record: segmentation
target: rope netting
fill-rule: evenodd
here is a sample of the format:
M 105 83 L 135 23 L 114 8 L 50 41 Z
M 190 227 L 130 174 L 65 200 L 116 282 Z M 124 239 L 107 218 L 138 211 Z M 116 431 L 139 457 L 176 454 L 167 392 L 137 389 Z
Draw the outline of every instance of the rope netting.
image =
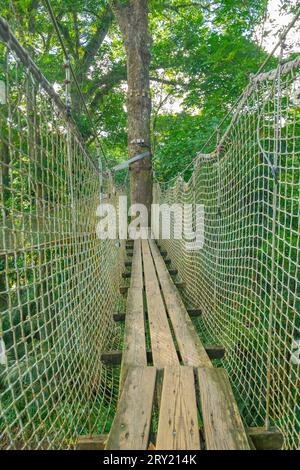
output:
M 156 183 L 155 202 L 161 204 L 204 204 L 204 249 L 188 252 L 184 239 L 160 240 L 160 244 L 168 253 L 186 287 L 183 293 L 186 303 L 192 308 L 200 308 L 203 314 L 199 320 L 194 320 L 197 330 L 205 342 L 223 344 L 227 352 L 221 363 L 228 371 L 245 421 L 249 426 L 276 426 L 283 432 L 285 448 L 299 448 L 300 418 L 300 365 L 299 354 L 300 346 L 299 237 L 300 155 L 300 57 L 291 62 L 279 64 L 277 69 L 254 77 L 244 94 L 229 126 L 214 153 L 197 155 L 191 178 L 186 183 L 181 176 L 172 185 Z
M 79 434 L 100 434 L 108 431 L 114 414 L 118 393 L 118 368 L 108 368 L 100 362 L 100 351 L 120 348 L 121 333 L 112 321 L 120 303 L 119 290 L 124 249 L 111 240 L 101 241 L 96 237 L 96 225 L 99 219 L 95 213 L 100 199 L 100 175 L 64 105 L 2 20 L 0 26 L 0 180 L 0 223 L 0 394 L 1 404 L 0 427 L 0 448 L 73 448 Z M 107 179 L 104 183 L 107 200 L 117 205 L 117 193 L 111 180 Z

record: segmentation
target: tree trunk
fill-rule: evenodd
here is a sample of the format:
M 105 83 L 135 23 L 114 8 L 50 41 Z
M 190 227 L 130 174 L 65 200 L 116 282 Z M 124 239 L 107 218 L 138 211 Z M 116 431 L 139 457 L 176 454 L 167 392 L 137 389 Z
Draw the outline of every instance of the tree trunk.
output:
M 150 155 L 138 161 L 130 166 L 131 203 L 140 203 L 145 205 L 148 209 L 150 224 L 150 214 L 152 199 L 152 174 L 150 139 L 150 127 L 151 105 L 149 72 L 150 62 L 150 42 L 151 40 L 148 29 L 148 0 L 129 0 L 126 2 L 115 1 L 111 0 L 111 5 L 118 21 L 121 32 L 123 36 L 127 58 L 127 82 L 128 86 L 127 99 L 128 131 L 128 148 L 129 158 L 133 157 L 143 152 L 149 151 Z

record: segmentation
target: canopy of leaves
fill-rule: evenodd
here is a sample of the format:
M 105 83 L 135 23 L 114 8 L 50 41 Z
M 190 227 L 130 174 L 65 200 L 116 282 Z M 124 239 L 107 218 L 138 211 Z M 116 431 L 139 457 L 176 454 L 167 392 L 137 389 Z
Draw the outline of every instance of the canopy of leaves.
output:
M 161 178 L 168 178 L 184 168 L 192 159 L 241 93 L 248 82 L 250 74 L 255 72 L 266 55 L 254 38 L 254 32 L 265 16 L 267 0 L 149 0 L 149 17 L 150 31 L 153 39 L 152 46 L 151 79 L 153 108 L 152 131 L 154 157 L 157 175 Z M 126 56 L 120 33 L 107 0 L 52 0 L 51 3 L 82 90 L 93 117 L 98 133 L 102 138 L 111 166 L 117 160 L 127 159 L 126 114 Z M 8 19 L 10 25 L 48 79 L 55 84 L 59 93 L 63 94 L 64 71 L 62 50 L 43 0 L 5 0 L 1 3 L 0 14 Z M 90 125 L 74 84 L 72 89 L 73 115 L 81 129 L 83 136 L 93 145 Z

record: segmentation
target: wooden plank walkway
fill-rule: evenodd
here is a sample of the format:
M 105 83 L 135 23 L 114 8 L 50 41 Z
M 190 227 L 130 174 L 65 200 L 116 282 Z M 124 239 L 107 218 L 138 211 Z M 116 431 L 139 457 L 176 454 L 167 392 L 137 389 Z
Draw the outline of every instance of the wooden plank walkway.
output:
M 130 287 L 127 298 L 127 309 L 125 325 L 124 342 L 124 350 L 122 358 L 120 385 L 120 391 L 121 391 L 129 368 L 135 366 L 147 366 L 147 360 L 145 336 L 144 306 L 143 295 L 143 277 L 142 264 L 141 241 L 137 240 L 134 245 L 132 267 Z
M 151 420 L 154 404 L 154 392 L 156 388 L 158 402 L 159 418 L 155 448 L 161 450 L 193 450 L 200 449 L 200 440 L 198 414 L 202 415 L 207 449 L 250 449 L 248 440 L 226 372 L 222 369 L 215 369 L 193 326 L 191 319 L 154 240 L 135 240 L 133 249 L 131 281 L 127 299 L 127 311 L 125 317 L 124 351 L 122 355 L 120 396 L 117 410 L 106 445 L 106 449 L 146 449 L 148 444 Z M 147 312 L 150 334 L 153 366 L 147 364 L 147 357 L 145 333 L 145 312 Z M 197 398 L 202 408 L 197 411 Z
M 161 293 L 159 283 L 156 274 L 153 261 L 149 247 L 148 240 L 143 240 L 142 243 L 143 255 L 144 271 L 147 305 L 147 309 L 150 327 L 151 345 L 154 365 L 159 368 L 170 365 L 179 365 L 179 362 L 169 324 L 163 299 Z

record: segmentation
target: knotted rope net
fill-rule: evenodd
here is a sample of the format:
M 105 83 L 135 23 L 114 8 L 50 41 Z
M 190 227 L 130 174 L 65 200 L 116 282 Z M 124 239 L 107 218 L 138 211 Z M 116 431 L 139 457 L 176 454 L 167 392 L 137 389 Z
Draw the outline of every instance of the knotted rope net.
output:
M 300 157 L 300 57 L 291 62 L 279 64 L 276 70 L 260 74 L 254 78 L 244 93 L 230 125 L 218 144 L 217 151 L 210 154 L 199 154 L 195 160 L 192 175 L 187 183 L 181 178 L 171 185 L 157 183 L 155 189 L 155 202 L 161 204 L 204 204 L 204 244 L 202 250 L 188 251 L 185 239 L 160 240 L 161 246 L 165 249 L 186 285 L 183 295 L 190 308 L 200 308 L 203 316 L 194 322 L 204 342 L 222 344 L 227 352 L 221 363 L 227 370 L 245 421 L 249 426 L 276 426 L 283 432 L 285 448 L 299 448 L 300 416 L 300 322 L 299 261 L 300 239 L 299 235 Z
M 0 180 L 1 184 L 0 193 L 0 388 L 1 409 L 0 422 L 0 448 L 36 449 L 73 448 L 79 434 L 100 434 L 108 431 L 114 414 L 118 391 L 118 369 L 107 368 L 100 360 L 101 351 L 119 347 L 121 333 L 112 320 L 120 302 L 119 287 L 124 249 L 111 240 L 101 241 L 96 237 L 96 226 L 99 219 L 96 214 L 100 196 L 100 175 L 64 105 L 1 18 L 0 25 Z M 105 192 L 109 202 L 117 205 L 117 193 L 110 179 L 104 180 Z

